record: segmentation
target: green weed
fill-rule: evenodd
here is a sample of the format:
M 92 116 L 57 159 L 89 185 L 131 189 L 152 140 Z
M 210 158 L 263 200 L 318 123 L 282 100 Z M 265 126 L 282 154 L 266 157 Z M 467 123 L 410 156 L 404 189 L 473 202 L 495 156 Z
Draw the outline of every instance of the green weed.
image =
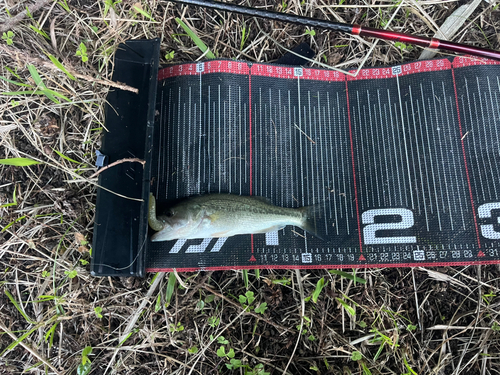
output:
M 77 369 L 77 375 L 86 375 L 90 373 L 91 369 L 91 362 L 89 358 L 92 352 L 92 348 L 91 346 L 87 346 L 83 349 L 82 354 L 81 362 L 79 365 Z
M 6 31 L 8 32 L 3 32 L 2 37 L 3 41 L 4 39 L 7 45 L 12 45 L 13 43 L 13 38 L 15 34 L 11 31 Z
M 171 323 L 169 325 L 169 331 L 172 333 L 180 332 L 184 330 L 184 326 L 179 322 L 177 324 Z
M 82 62 L 84 62 L 84 63 L 88 61 L 87 48 L 83 42 L 81 42 L 77 50 L 75 55 L 81 57 Z

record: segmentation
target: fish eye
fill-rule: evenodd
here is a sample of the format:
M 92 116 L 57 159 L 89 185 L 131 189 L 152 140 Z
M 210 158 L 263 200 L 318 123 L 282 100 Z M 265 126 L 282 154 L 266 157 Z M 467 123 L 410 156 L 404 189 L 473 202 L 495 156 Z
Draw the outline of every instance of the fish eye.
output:
M 174 216 L 174 212 L 172 210 L 168 210 L 170 211 L 167 211 L 166 216 L 170 218 Z

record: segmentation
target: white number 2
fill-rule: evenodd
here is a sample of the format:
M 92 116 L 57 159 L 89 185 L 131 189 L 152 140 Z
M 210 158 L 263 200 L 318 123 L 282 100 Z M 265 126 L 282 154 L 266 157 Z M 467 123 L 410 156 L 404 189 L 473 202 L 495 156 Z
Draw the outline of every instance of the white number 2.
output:
M 490 203 L 484 204 L 478 207 L 478 217 L 482 219 L 488 218 L 492 218 L 492 210 L 500 209 L 500 202 L 496 202 L 494 203 Z M 481 226 L 481 233 L 483 237 L 490 239 L 500 239 L 500 232 L 495 231 L 493 224 L 486 224 Z M 498 224 L 500 224 L 500 216 L 497 217 Z
M 367 225 L 363 229 L 364 243 L 368 245 L 390 244 L 407 243 L 417 243 L 416 236 L 401 236 L 379 237 L 376 236 L 376 232 L 382 230 L 399 230 L 411 228 L 414 224 L 414 218 L 413 213 L 411 210 L 403 208 L 389 208 L 385 209 L 374 209 L 363 212 L 362 217 L 362 223 Z M 384 223 L 375 223 L 375 218 L 380 216 L 398 216 L 402 219 L 396 222 Z

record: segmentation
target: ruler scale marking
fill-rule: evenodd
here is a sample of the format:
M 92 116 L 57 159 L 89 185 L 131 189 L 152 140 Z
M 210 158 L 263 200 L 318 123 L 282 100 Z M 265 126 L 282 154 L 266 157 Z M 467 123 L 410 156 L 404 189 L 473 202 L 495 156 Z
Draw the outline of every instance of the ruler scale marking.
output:
M 385 182 L 387 182 L 387 199 L 389 203 L 389 206 L 392 206 L 392 198 L 390 188 L 391 184 L 390 171 L 388 165 L 388 154 L 391 155 L 392 154 L 386 145 L 385 141 L 386 137 L 384 134 L 384 121 L 382 116 L 385 111 L 386 121 L 387 119 L 386 109 L 384 103 L 384 110 L 383 112 L 382 110 L 380 94 L 380 90 L 378 88 L 377 93 L 378 108 L 379 122 L 380 120 L 379 126 L 375 126 L 375 129 L 380 130 L 381 134 L 382 144 L 382 152 L 379 148 L 378 155 L 384 155 L 385 169 L 385 176 L 383 175 L 382 180 L 382 184 L 380 187 L 382 191 L 383 196 L 384 206 L 386 205 L 386 195 Z M 377 139 L 377 143 L 379 146 L 381 142 Z M 374 116 L 376 119 L 376 112 Z M 378 138 L 378 133 L 376 137 Z M 387 124 L 387 121 L 385 123 Z M 392 157 L 391 160 L 392 163 Z
M 425 190 L 423 178 L 422 168 L 421 161 L 422 159 L 420 155 L 420 149 L 418 141 L 417 125 L 415 117 L 415 108 L 413 102 L 413 97 L 411 87 L 410 85 L 409 87 L 410 100 L 412 109 L 412 116 L 414 128 L 415 140 L 418 160 L 419 170 L 419 175 L 421 183 L 422 202 L 424 209 L 425 219 L 427 231 L 429 231 L 429 220 L 427 210 Z M 418 98 L 417 101 L 417 109 L 418 107 Z M 420 114 L 419 117 L 419 124 L 420 122 Z
M 404 121 L 403 108 L 402 103 L 403 99 L 401 93 L 399 78 L 399 76 L 396 76 L 396 82 L 398 89 L 398 97 L 400 113 L 401 123 L 401 131 L 403 135 L 403 141 L 405 153 L 407 171 L 408 175 L 408 189 L 410 197 L 411 205 L 412 209 L 415 209 L 413 194 L 413 189 L 410 168 L 410 162 L 408 154 L 408 143 L 406 137 L 406 127 Z M 401 159 L 403 164 L 403 159 L 402 155 L 401 146 L 400 134 L 398 131 L 398 136 L 400 148 Z M 407 191 L 405 183 L 405 197 Z
M 491 116 L 490 111 L 493 109 L 488 106 L 487 102 L 488 100 L 486 91 L 484 93 L 485 106 L 485 110 L 488 115 L 488 121 L 485 121 L 484 116 L 484 111 L 482 111 L 483 125 L 484 134 L 485 136 L 486 152 L 491 171 L 495 168 L 498 176 L 498 164 L 491 161 L 491 156 L 489 150 L 494 148 L 493 140 L 493 136 L 491 132 L 492 127 L 490 123 L 495 116 Z M 488 185 L 493 187 L 494 193 L 492 199 L 499 196 L 497 191 L 496 184 L 494 183 Z M 478 90 L 479 88 L 479 77 L 476 77 L 478 84 Z M 481 102 L 481 108 L 484 106 Z M 489 134 L 486 133 L 487 129 Z M 491 189 L 490 192 L 491 196 Z
M 441 178 L 441 176 L 445 174 L 445 171 L 440 171 L 440 164 L 444 169 L 445 161 L 442 152 L 441 139 L 440 135 L 442 124 L 438 119 L 438 114 L 436 102 L 436 96 L 434 88 L 434 84 L 431 80 L 432 101 L 434 105 L 434 122 L 438 128 L 435 127 L 432 132 L 432 138 L 434 150 L 434 154 L 436 155 L 436 158 L 439 162 L 439 158 L 441 158 L 440 162 L 436 163 L 436 167 L 438 179 L 438 183 L 440 191 L 439 197 L 441 198 L 441 205 L 443 215 L 446 211 L 445 208 L 446 204 L 444 200 L 445 196 L 443 192 L 443 184 Z M 432 106 L 429 106 L 429 112 L 432 113 Z M 445 189 L 449 189 L 446 183 L 446 178 L 445 180 Z M 438 141 L 436 141 L 436 132 L 438 136 Z M 441 152 L 438 154 L 438 147 Z M 452 217 L 451 220 L 451 226 L 452 224 Z M 451 212 L 451 206 L 450 209 Z

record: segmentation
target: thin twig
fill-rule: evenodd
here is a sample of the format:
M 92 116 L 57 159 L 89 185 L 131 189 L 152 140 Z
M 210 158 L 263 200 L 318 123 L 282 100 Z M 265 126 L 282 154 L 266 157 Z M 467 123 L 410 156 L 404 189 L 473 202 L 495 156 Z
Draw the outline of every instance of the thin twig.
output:
M 292 354 L 291 354 L 288 362 L 282 374 L 285 375 L 292 361 L 302 336 L 303 327 L 304 323 L 305 309 L 304 288 L 303 287 L 301 274 L 299 269 L 295 269 L 295 271 L 297 279 L 297 283 L 299 287 L 299 291 L 301 303 L 301 320 L 299 332 Z
M 59 71 L 59 69 L 52 63 L 33 56 L 25 52 L 12 47 L 0 44 L 0 52 L 4 52 L 8 54 L 22 66 L 28 63 L 35 65 L 42 66 L 48 69 Z M 70 74 L 78 78 L 88 81 L 132 92 L 138 94 L 138 89 L 121 83 L 103 79 L 98 79 L 88 75 L 80 74 L 66 62 L 63 62 L 63 64 Z
M 315 141 L 310 137 L 303 131 L 302 130 L 298 125 L 294 124 L 294 125 L 303 135 L 307 137 L 308 140 L 314 144 L 315 144 Z
M 10 19 L 0 26 L 0 32 L 5 32 L 9 30 L 12 30 L 18 23 L 24 19 L 27 14 L 28 9 L 31 15 L 48 4 L 54 1 L 52 0 L 38 0 L 36 3 L 24 10 L 20 12 L 15 16 Z
M 138 158 L 125 158 L 116 161 L 102 168 L 90 176 L 89 179 L 93 178 L 97 176 L 101 173 L 109 168 L 125 162 L 137 162 L 143 165 L 144 168 L 146 161 Z

